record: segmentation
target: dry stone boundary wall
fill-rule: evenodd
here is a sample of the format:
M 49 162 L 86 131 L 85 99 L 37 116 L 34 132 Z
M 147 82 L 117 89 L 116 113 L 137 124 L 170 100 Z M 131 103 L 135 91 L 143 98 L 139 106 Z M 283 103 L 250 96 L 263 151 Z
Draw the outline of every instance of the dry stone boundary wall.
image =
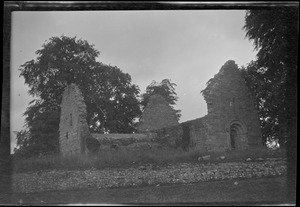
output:
M 270 176 L 285 176 L 287 171 L 286 160 L 280 159 L 267 159 L 263 161 L 255 162 L 210 163 L 206 164 L 196 163 L 182 163 L 172 164 L 162 167 L 155 167 L 151 165 L 136 167 L 117 169 L 104 169 L 100 170 L 94 169 L 89 169 L 82 171 L 78 170 L 68 171 L 48 171 L 29 173 L 23 173 L 13 174 L 13 191 L 20 193 L 30 193 L 55 190 L 67 190 L 91 188 L 100 188 L 119 187 L 163 184 L 182 183 L 192 183 L 204 181 L 243 178 L 260 178 Z

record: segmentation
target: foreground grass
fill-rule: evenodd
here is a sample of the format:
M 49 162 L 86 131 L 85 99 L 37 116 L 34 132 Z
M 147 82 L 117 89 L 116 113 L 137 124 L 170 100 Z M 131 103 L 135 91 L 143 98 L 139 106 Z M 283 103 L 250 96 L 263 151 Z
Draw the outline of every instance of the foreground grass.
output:
M 87 155 L 67 157 L 62 157 L 58 155 L 49 155 L 42 157 L 34 157 L 26 159 L 14 159 L 14 173 L 47 170 L 79 170 L 95 168 L 96 169 L 101 169 L 109 167 L 112 168 L 119 168 L 136 166 L 150 164 L 163 165 L 169 163 L 192 162 L 199 162 L 198 158 L 205 155 L 210 155 L 210 159 L 209 162 L 217 163 L 218 162 L 225 162 L 244 161 L 248 158 L 254 160 L 259 158 L 284 157 L 286 153 L 282 150 L 278 151 L 269 150 L 265 148 L 261 148 L 243 151 L 238 151 L 216 152 L 205 153 L 194 150 L 185 151 L 180 149 L 168 149 L 134 150 L 129 150 L 121 149 L 117 151 L 115 150 L 102 150 L 96 154 L 91 155 Z M 220 159 L 220 156 L 225 156 L 225 159 Z

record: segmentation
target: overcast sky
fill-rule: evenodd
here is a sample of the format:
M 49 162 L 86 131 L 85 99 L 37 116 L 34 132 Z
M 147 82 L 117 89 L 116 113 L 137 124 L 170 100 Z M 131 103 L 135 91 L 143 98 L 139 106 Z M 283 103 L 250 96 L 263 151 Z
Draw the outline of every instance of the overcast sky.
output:
M 180 122 L 199 118 L 207 114 L 206 104 L 200 92 L 206 87 L 206 82 L 215 75 L 227 60 L 234 60 L 238 66 L 245 65 L 255 58 L 256 53 L 251 42 L 245 37 L 245 31 L 241 29 L 244 25 L 245 10 L 182 10 L 146 11 L 44 11 L 40 12 L 30 11 L 17 11 L 12 13 L 11 64 L 11 131 L 19 131 L 23 128 L 24 122 L 23 114 L 33 97 L 27 95 L 28 88 L 24 83 L 24 78 L 20 76 L 19 67 L 27 61 L 37 58 L 35 52 L 40 49 L 45 41 L 54 36 L 64 35 L 71 37 L 77 36 L 78 39 L 86 40 L 96 48 L 101 53 L 97 61 L 116 66 L 126 73 L 130 74 L 132 78 L 132 83 L 139 86 L 141 93 L 145 92 L 147 86 L 154 80 L 159 82 L 166 78 L 177 84 L 176 91 L 179 99 L 175 108 L 182 110 L 182 116 Z M 11 132 L 13 144 L 15 135 Z

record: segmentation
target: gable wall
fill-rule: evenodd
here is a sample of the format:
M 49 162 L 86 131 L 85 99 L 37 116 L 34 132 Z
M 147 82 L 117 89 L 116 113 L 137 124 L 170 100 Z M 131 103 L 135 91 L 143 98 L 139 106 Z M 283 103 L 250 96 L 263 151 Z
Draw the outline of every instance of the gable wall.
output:
M 59 135 L 60 133 L 59 139 L 60 151 L 63 156 L 79 154 L 85 153 L 86 149 L 85 141 L 84 137 L 89 133 L 89 131 L 86 119 L 86 106 L 81 92 L 75 84 L 70 84 L 72 85 L 67 86 L 63 94 L 61 106 L 61 113 L 59 129 Z

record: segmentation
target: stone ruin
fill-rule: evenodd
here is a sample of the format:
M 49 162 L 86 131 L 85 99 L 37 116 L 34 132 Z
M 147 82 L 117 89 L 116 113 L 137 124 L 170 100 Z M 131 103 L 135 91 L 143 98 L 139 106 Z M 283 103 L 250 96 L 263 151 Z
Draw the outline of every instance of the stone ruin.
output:
M 155 145 L 155 143 L 151 143 L 153 139 L 153 134 L 91 134 L 88 127 L 87 120 L 87 116 L 86 105 L 82 93 L 76 84 L 71 84 L 65 88 L 62 96 L 60 121 L 59 128 L 59 144 L 60 152 L 62 156 L 67 156 L 85 154 L 89 152 L 91 153 L 95 152 L 95 145 L 110 147 L 117 149 L 122 146 L 124 146 L 127 148 L 137 148 L 148 149 Z
M 87 118 L 86 105 L 82 94 L 79 88 L 74 84 L 70 84 L 72 85 L 67 86 L 64 91 L 62 96 L 60 121 L 59 128 L 59 143 L 60 151 L 63 156 L 66 156 L 74 154 L 82 154 L 86 152 L 86 142 L 85 138 L 90 134 L 89 129 L 87 123 Z
M 176 111 L 170 107 L 170 106 L 166 100 L 160 95 L 152 95 L 149 99 L 148 103 L 147 104 L 139 121 L 139 125 L 137 129 L 139 133 L 149 132 L 163 128 L 175 125 L 179 125 L 177 118 Z
M 245 81 L 242 77 L 238 68 L 234 61 L 230 60 L 223 65 L 218 74 L 217 74 L 208 82 L 207 86 L 202 92 L 203 95 L 207 104 L 208 114 L 201 118 L 181 123 L 182 132 L 182 136 L 174 139 L 181 139 L 182 147 L 187 149 L 194 148 L 204 152 L 213 151 L 236 150 L 244 150 L 249 148 L 262 146 L 262 136 L 259 121 L 259 117 L 249 90 L 246 85 Z M 167 130 L 170 131 L 179 131 L 178 127 L 172 127 Z M 176 134 L 180 136 L 180 132 Z
M 262 146 L 262 137 L 258 114 L 249 90 L 246 85 L 235 62 L 229 59 L 221 68 L 219 72 L 208 82 L 207 86 L 202 93 L 207 103 L 208 114 L 203 117 L 178 124 L 176 113 L 166 102 L 161 96 L 157 95 L 151 97 L 142 115 L 138 130 L 139 134 L 91 134 L 91 136 L 97 139 L 101 144 L 114 146 L 121 145 L 128 147 L 138 146 L 142 145 L 150 148 L 163 140 L 167 142 L 168 146 L 177 147 L 179 146 L 186 149 L 194 148 L 202 152 L 232 150 L 244 150 L 249 148 Z M 86 152 L 85 137 L 90 136 L 86 118 L 86 110 L 84 101 L 81 93 L 76 85 L 72 84 L 65 89 L 62 100 L 61 109 L 60 134 L 60 150 L 63 155 Z

